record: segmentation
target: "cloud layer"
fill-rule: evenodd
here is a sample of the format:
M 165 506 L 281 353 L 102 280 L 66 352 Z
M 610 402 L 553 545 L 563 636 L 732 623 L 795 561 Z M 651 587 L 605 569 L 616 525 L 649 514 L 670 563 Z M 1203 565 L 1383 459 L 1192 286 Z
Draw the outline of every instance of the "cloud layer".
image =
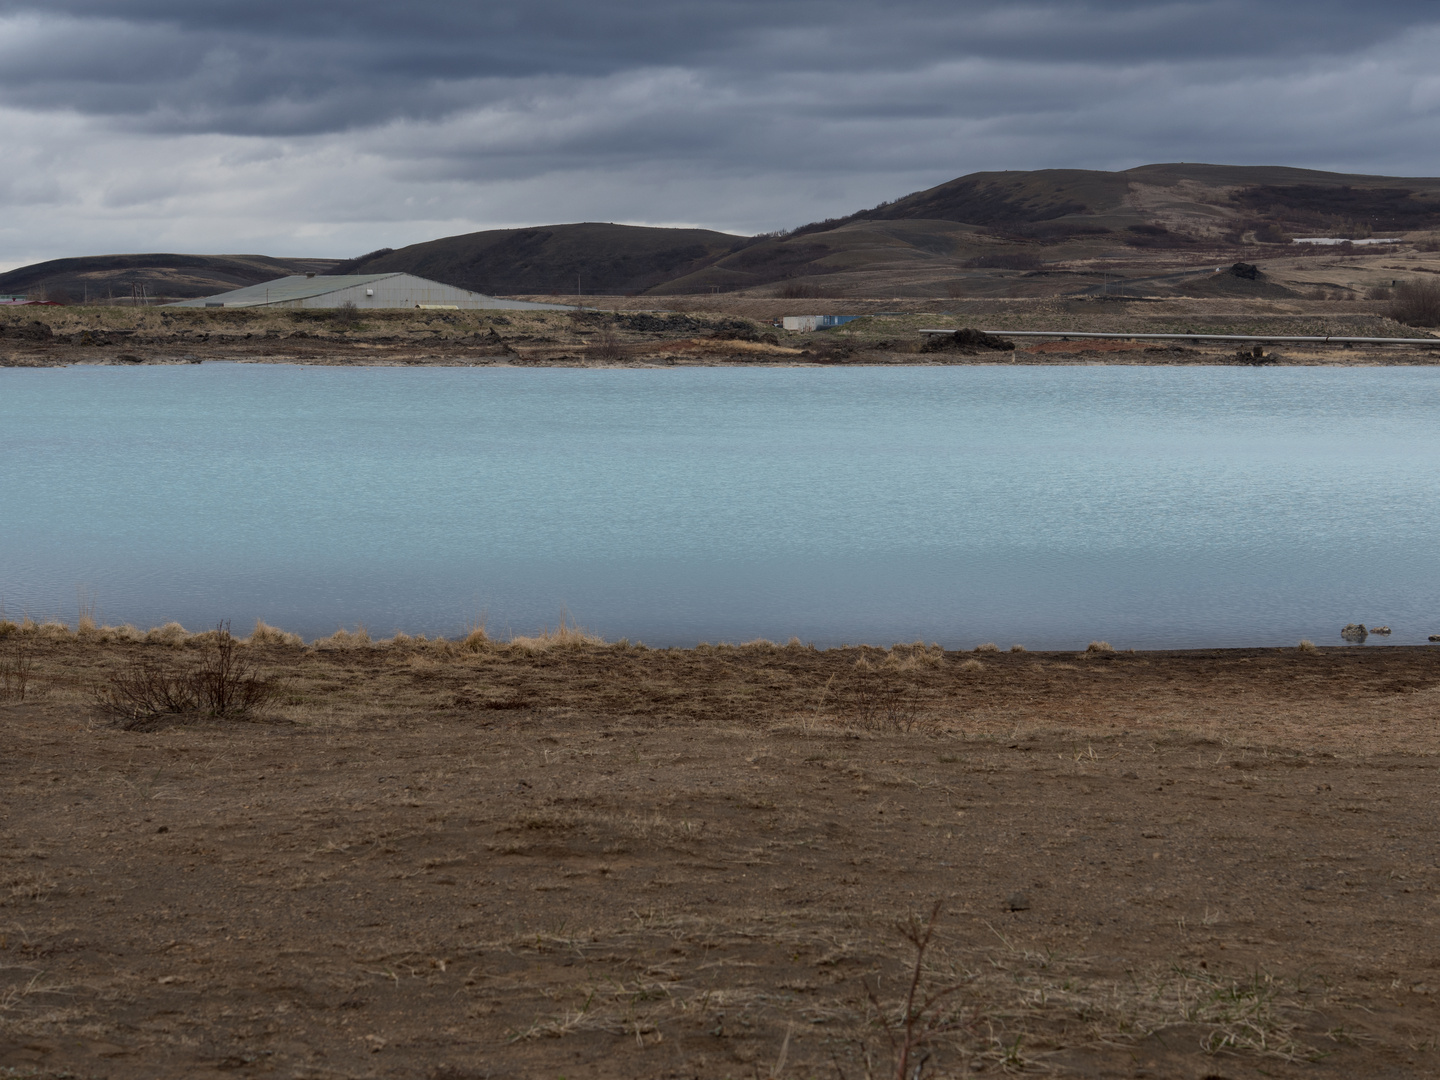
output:
M 1270 163 L 1382 173 L 1435 175 L 1440 86 L 1432 61 L 1440 42 L 1440 3 L 1409 0 L 1365 7 L 1347 2 L 911 2 L 702 0 L 597 4 L 555 0 L 520 5 L 346 2 L 60 2 L 0 4 L 0 212 L 0 268 L 63 255 L 135 250 L 235 251 L 342 256 L 476 228 L 572 220 L 697 224 L 747 233 L 840 214 L 980 169 L 1056 167 L 1118 168 L 1164 160 Z

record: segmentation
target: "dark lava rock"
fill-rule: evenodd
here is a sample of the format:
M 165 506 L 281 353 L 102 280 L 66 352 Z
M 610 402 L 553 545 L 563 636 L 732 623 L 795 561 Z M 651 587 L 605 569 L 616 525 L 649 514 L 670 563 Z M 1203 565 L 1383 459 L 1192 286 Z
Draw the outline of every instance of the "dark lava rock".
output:
M 54 337 L 53 332 L 49 325 L 37 320 L 33 320 L 27 324 L 18 326 L 0 327 L 0 337 L 18 340 L 43 341 L 51 341 Z
M 962 352 L 975 353 L 981 350 L 1012 351 L 1016 348 L 1014 342 L 967 326 L 948 335 L 932 334 L 922 347 L 922 352 L 935 352 L 953 348 Z
M 1257 265 L 1241 262 L 1236 262 L 1227 272 L 1232 276 L 1248 280 L 1258 280 L 1263 276 Z
M 1341 631 L 1341 636 L 1344 640 L 1352 642 L 1364 642 L 1368 635 L 1368 631 L 1364 624 L 1347 624 Z

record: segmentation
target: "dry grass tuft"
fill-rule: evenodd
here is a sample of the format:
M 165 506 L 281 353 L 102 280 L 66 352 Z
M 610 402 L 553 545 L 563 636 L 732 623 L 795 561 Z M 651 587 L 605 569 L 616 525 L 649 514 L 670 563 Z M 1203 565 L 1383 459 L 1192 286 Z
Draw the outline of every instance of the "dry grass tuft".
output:
M 585 630 L 562 614 L 558 627 L 554 631 L 544 627 L 534 636 L 515 636 L 505 643 L 505 647 L 527 653 L 545 652 L 558 648 L 575 648 L 587 646 L 600 646 L 606 644 L 603 637 Z
M 21 631 L 21 626 L 9 619 L 0 619 L 0 640 L 14 635 L 18 635 Z
M 173 647 L 177 647 L 184 644 L 191 635 L 177 622 L 172 621 L 161 627 L 152 628 L 145 634 L 144 639 L 147 644 L 158 644 Z
M 998 653 L 1000 650 L 999 646 L 994 643 L 984 643 L 975 647 L 974 651 L 977 653 Z
M 483 626 L 472 627 L 459 642 L 459 646 L 464 652 L 477 653 L 482 652 L 492 647 L 494 643 Z
M 267 624 L 262 619 L 257 619 L 251 634 L 246 643 L 254 646 L 283 646 L 298 647 L 303 646 L 304 642 L 300 635 L 282 630 Z
M 1085 651 L 1091 654 L 1112 653 L 1116 650 L 1106 641 L 1100 640 L 1090 642 Z
M 342 627 L 328 637 L 318 639 L 312 643 L 314 648 L 324 650 L 344 650 L 373 647 L 374 643 L 364 625 L 358 625 L 355 631 L 347 631 Z
M 965 660 L 959 666 L 959 670 L 963 671 L 976 672 L 985 670 L 986 665 L 979 660 L 972 657 Z
M 1026 647 L 1018 643 L 1012 645 L 1008 651 L 1012 653 L 1023 653 L 1027 651 Z
M 1310 639 L 1302 639 L 1297 646 L 1298 651 L 1304 653 L 1315 653 L 1319 651 L 1317 647 Z

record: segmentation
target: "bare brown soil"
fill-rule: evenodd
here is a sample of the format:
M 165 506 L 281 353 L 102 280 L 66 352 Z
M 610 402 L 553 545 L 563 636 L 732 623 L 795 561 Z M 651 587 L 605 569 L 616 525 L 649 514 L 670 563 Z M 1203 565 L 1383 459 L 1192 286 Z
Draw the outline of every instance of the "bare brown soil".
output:
M 329 642 L 348 648 L 247 645 L 246 658 L 287 685 L 266 723 L 171 717 L 149 734 L 121 730 L 94 706 L 93 686 L 139 659 L 172 666 L 193 662 L 197 646 L 104 642 L 35 631 L 1 641 L 9 669 L 29 657 L 26 701 L 0 705 L 0 1075 L 43 1077 L 857 1077 L 894 1075 L 882 1015 L 897 1025 L 915 957 L 895 923 L 941 908 L 918 994 L 943 995 L 911 1031 L 926 1077 L 1031 1073 L 1092 1077 L 1412 1077 L 1440 1075 L 1439 843 L 1434 804 L 1440 748 L 1440 652 L 1408 647 L 1061 654 L 745 646 L 666 650 L 610 645 Z

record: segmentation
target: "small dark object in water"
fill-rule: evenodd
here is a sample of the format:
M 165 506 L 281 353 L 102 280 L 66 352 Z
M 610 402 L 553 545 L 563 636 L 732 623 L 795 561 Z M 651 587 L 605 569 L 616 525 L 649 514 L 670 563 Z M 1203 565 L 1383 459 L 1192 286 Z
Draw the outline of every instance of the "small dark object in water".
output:
M 1429 636 L 1428 640 L 1432 642 L 1440 642 L 1440 634 L 1433 634 Z
M 1356 642 L 1363 642 L 1367 637 L 1369 632 L 1364 624 L 1348 624 L 1341 630 L 1341 637 L 1347 641 Z

